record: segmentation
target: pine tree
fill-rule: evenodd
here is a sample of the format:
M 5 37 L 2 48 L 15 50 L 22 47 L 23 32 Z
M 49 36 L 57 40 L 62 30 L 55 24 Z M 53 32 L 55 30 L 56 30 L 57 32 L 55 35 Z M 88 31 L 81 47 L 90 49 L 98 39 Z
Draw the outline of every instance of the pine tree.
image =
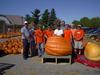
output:
M 57 19 L 55 9 L 53 7 L 50 13 L 49 21 L 49 25 L 53 26 L 54 21 Z
M 48 23 L 49 13 L 48 9 L 46 9 L 43 14 L 42 17 L 41 21 L 40 19 L 42 25 L 46 28 L 47 26 L 48 28 Z
M 25 20 L 29 22 L 27 23 L 31 23 L 31 16 L 28 14 L 25 15 Z
M 34 23 L 37 25 L 39 23 L 40 11 L 39 9 L 36 9 L 32 12 L 31 10 L 32 16 L 34 19 Z

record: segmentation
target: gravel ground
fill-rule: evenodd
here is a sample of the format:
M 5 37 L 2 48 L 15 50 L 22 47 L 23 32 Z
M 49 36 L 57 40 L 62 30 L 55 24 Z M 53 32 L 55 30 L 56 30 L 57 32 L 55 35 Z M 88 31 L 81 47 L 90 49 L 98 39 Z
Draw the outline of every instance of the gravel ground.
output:
M 26 59 L 28 60 L 23 60 L 22 55 L 20 54 L 16 55 L 9 55 L 1 57 L 0 58 L 0 63 L 14 64 L 14 66 L 8 69 L 2 71 L 4 72 L 0 73 L 0 75 L 100 75 L 100 69 L 97 69 L 89 67 L 79 63 L 73 63 L 72 65 L 63 63 L 59 64 L 51 63 L 44 63 L 43 65 L 42 60 L 42 59 L 36 56 L 31 58 Z

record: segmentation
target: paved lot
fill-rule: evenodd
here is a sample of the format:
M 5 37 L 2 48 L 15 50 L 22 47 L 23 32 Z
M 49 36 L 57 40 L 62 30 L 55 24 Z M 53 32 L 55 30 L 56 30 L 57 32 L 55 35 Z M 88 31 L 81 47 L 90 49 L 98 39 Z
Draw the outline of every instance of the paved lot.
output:
M 97 69 L 86 66 L 79 63 L 73 63 L 72 65 L 68 64 L 63 64 L 65 63 L 60 64 L 50 63 L 45 63 L 43 64 L 41 60 L 42 59 L 36 56 L 31 58 L 30 58 L 26 60 L 23 60 L 22 55 L 20 54 L 16 55 L 9 55 L 1 57 L 0 58 L 0 63 L 3 63 L 1 64 L 5 63 L 10 65 L 10 64 L 12 65 L 13 63 L 14 66 L 10 68 L 7 68 L 3 70 L 2 71 L 0 74 L 1 75 L 100 75 L 100 69 Z

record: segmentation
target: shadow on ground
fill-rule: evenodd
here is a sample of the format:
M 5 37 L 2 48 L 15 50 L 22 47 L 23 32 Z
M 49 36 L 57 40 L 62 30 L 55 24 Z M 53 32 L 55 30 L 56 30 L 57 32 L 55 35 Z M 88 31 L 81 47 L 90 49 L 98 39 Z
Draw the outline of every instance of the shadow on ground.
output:
M 9 69 L 14 66 L 16 66 L 14 64 L 4 63 L 0 63 L 0 75 L 3 75 L 5 72 L 5 70 Z

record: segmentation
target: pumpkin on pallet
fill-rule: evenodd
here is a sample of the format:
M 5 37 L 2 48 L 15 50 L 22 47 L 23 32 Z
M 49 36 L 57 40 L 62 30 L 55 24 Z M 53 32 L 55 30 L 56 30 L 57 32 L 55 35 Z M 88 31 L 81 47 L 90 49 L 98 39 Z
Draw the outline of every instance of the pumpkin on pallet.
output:
M 98 44 L 90 42 L 88 42 L 85 48 L 84 54 L 87 59 L 94 61 L 100 61 L 100 46 Z
M 67 55 L 72 53 L 72 47 L 69 41 L 68 43 L 63 37 L 55 36 L 51 36 L 53 37 L 48 38 L 45 46 L 45 52 L 50 55 L 60 56 Z

